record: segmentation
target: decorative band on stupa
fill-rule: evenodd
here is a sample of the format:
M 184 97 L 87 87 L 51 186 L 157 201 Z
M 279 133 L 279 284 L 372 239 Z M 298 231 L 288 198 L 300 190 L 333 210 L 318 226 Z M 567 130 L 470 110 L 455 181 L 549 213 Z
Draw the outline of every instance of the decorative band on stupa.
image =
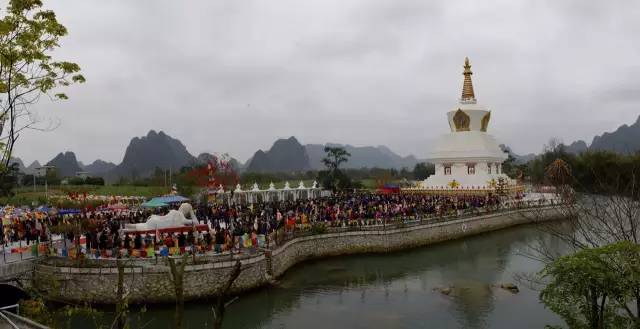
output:
M 465 57 L 465 65 L 463 66 L 464 70 L 463 72 L 464 78 L 462 93 L 461 97 L 460 102 L 464 104 L 475 104 L 476 102 L 473 86 L 471 78 L 472 73 L 471 68 L 468 57 Z

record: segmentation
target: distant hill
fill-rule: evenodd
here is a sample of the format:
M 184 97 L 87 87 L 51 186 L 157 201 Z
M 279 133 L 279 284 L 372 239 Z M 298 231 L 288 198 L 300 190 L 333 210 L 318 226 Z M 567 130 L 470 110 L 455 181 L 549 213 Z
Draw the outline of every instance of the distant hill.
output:
M 570 153 L 578 154 L 588 150 L 597 151 L 610 151 L 625 154 L 632 154 L 640 151 L 640 115 L 634 124 L 628 125 L 624 124 L 613 132 L 606 132 L 599 136 L 595 136 L 589 146 L 582 140 L 576 141 L 568 145 L 565 145 L 565 150 Z
M 27 175 L 39 174 L 39 170 L 37 169 L 41 167 L 41 165 L 37 160 L 33 162 L 27 167 L 26 167 L 21 159 L 17 157 L 15 157 L 11 159 L 10 164 L 16 163 L 18 166 L 19 173 L 20 172 Z
M 580 140 L 574 142 L 569 145 L 565 145 L 564 150 L 569 153 L 578 154 L 588 150 L 589 148 L 587 144 L 584 141 Z
M 404 167 L 411 169 L 419 162 L 423 162 L 412 156 L 403 157 L 395 153 L 385 146 L 364 146 L 358 147 L 350 145 L 328 143 L 324 145 L 320 144 L 307 144 L 305 147 L 309 156 L 311 167 L 316 170 L 320 170 L 326 168 L 321 160 L 325 157 L 324 146 L 337 147 L 341 147 L 351 154 L 348 161 L 344 165 L 345 168 L 381 168 L 392 169 L 390 168 L 400 169 Z
M 247 172 L 287 172 L 306 171 L 311 169 L 310 161 L 305 147 L 300 144 L 294 136 L 287 139 L 278 139 L 268 151 L 258 150 L 247 164 L 246 169 Z
M 625 124 L 621 126 L 615 131 L 610 133 L 606 132 L 599 136 L 595 136 L 589 148 L 591 150 L 605 150 L 612 151 L 624 154 L 634 153 L 640 151 L 640 115 L 634 124 L 629 126 Z
M 89 173 L 89 175 L 94 176 L 103 176 L 117 167 L 117 165 L 111 162 L 108 162 L 98 159 L 92 163 L 83 167 L 83 170 Z
M 179 170 L 185 166 L 202 165 L 215 158 L 214 154 L 202 153 L 195 157 L 189 153 L 185 146 L 178 140 L 162 132 L 151 131 L 145 136 L 133 138 L 126 149 L 122 162 L 118 165 L 98 159 L 90 164 L 85 165 L 78 161 L 73 152 L 60 153 L 46 164 L 55 166 L 61 176 L 73 176 L 80 171 L 86 171 L 89 175 L 102 177 L 111 182 L 117 181 L 120 177 L 133 178 L 141 178 L 150 176 L 156 168 Z M 280 139 L 274 142 L 273 146 L 267 151 L 259 150 L 244 164 L 231 157 L 226 157 L 237 172 L 247 171 L 260 172 L 290 172 L 325 169 L 322 160 L 325 155 L 323 144 L 313 144 L 303 145 L 293 136 L 287 139 Z M 326 146 L 337 146 L 344 147 L 351 155 L 349 161 L 345 164 L 345 168 L 393 168 L 400 169 L 404 167 L 411 169 L 420 161 L 413 156 L 403 157 L 395 153 L 385 146 L 357 146 L 327 143 Z M 23 172 L 28 174 L 33 173 L 41 166 L 37 161 L 25 168 L 23 162 L 16 157 L 15 161 Z
M 156 168 L 179 170 L 181 167 L 190 165 L 196 162 L 196 158 L 189 153 L 184 145 L 178 140 L 166 135 L 163 131 L 157 132 L 151 130 L 146 136 L 133 138 L 127 148 L 122 162 L 118 165 L 108 174 L 109 178 L 114 179 L 121 177 L 145 177 L 151 175 Z
M 37 161 L 32 162 L 29 166 L 24 169 L 24 173 L 30 175 L 36 174 L 39 170 L 37 169 L 43 166 L 36 160 Z
M 56 172 L 59 177 L 72 177 L 76 175 L 76 173 L 82 171 L 82 169 L 79 165 L 76 157 L 73 152 L 68 151 L 64 153 L 60 153 L 46 164 L 47 166 L 51 166 L 55 167 Z
M 12 157 L 9 162 L 9 166 L 14 165 L 12 164 L 17 164 L 18 170 L 20 172 L 24 173 L 26 169 L 24 164 L 22 160 L 20 158 L 16 157 Z
M 191 166 L 205 164 L 211 159 L 216 158 L 212 154 L 202 153 L 197 158 L 190 154 L 184 145 L 179 140 L 167 135 L 163 131 L 157 132 L 151 129 L 146 136 L 136 137 L 132 139 L 125 152 L 122 163 L 116 164 L 98 159 L 88 165 L 84 165 L 77 160 L 73 152 L 60 153 L 46 164 L 55 166 L 60 176 L 64 177 L 73 176 L 80 171 L 85 171 L 91 176 L 102 177 L 111 182 L 115 181 L 122 177 L 133 178 L 141 178 L 150 176 L 156 168 L 167 169 L 171 168 L 176 171 L 185 166 Z M 33 173 L 40 165 L 37 161 L 25 168 L 21 160 L 16 158 L 15 162 L 20 166 L 25 173 Z M 236 170 L 242 170 L 242 165 L 236 159 L 229 157 L 229 161 Z

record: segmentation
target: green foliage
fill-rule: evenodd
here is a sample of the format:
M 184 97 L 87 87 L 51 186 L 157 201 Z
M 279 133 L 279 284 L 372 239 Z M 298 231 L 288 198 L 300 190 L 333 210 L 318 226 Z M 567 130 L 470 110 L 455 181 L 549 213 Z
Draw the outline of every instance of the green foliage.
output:
M 52 307 L 46 304 L 44 300 L 40 298 L 34 298 L 20 301 L 20 314 L 36 322 L 51 328 L 58 328 L 71 327 L 71 322 L 73 318 L 81 317 L 92 320 L 93 324 L 92 328 L 103 328 L 104 326 L 100 324 L 103 313 L 87 305 L 67 305 L 63 307 Z
M 625 155 L 607 151 L 589 151 L 576 155 L 567 153 L 561 145 L 547 151 L 528 163 L 527 169 L 531 182 L 535 184 L 548 184 L 549 182 L 546 176 L 546 168 L 557 159 L 561 159 L 569 165 L 571 173 L 570 185 L 578 191 L 601 194 L 624 194 L 629 193 L 631 188 L 640 184 L 640 154 L 630 155 Z
M 347 162 L 351 154 L 341 147 L 327 147 L 323 148 L 326 155 L 322 160 L 323 164 L 331 171 L 335 171 L 339 170 L 339 166 L 343 163 Z
M 14 195 L 13 189 L 17 186 L 19 180 L 18 177 L 18 166 L 16 163 L 12 163 L 9 167 L 5 169 L 0 171 L 0 196 L 5 197 Z
M 101 186 L 105 184 L 104 179 L 101 177 L 73 177 L 68 180 L 68 184 L 71 185 L 96 185 Z
M 435 168 L 434 164 L 421 162 L 422 163 L 418 163 L 414 166 L 413 175 L 414 179 L 419 180 L 423 180 L 427 178 L 429 176 L 435 174 Z
M 148 198 L 166 194 L 170 191 L 167 187 L 159 186 L 143 186 L 121 185 L 106 185 L 102 186 L 96 185 L 56 185 L 48 185 L 49 196 L 56 195 L 67 195 L 70 193 L 102 195 L 127 196 L 140 196 Z M 20 188 L 14 190 L 14 195 L 4 197 L 0 197 L 0 204 L 7 204 L 19 206 L 23 205 L 32 206 L 33 204 L 38 205 L 47 204 L 47 199 L 44 190 L 44 180 L 37 182 L 43 184 L 37 184 L 35 193 L 32 183 Z M 69 201 L 60 201 L 50 198 L 49 200 L 52 205 L 67 208 L 75 208 L 87 206 L 95 206 L 105 203 L 100 201 L 81 203 Z
M 638 318 L 638 310 L 633 311 L 628 305 L 632 303 L 638 303 L 640 288 L 640 246 L 627 241 L 623 241 L 600 248 L 586 249 L 571 255 L 562 257 L 547 265 L 541 273 L 542 277 L 550 281 L 540 294 L 541 301 L 554 312 L 561 316 L 571 328 L 629 328 L 640 325 Z
M 311 231 L 315 234 L 323 234 L 327 232 L 327 228 L 325 224 L 321 222 L 317 222 L 312 224 Z
M 323 188 L 328 189 L 335 191 L 340 190 L 351 188 L 361 188 L 361 184 L 355 182 L 344 172 L 340 170 L 335 171 L 322 171 L 318 172 L 317 180 Z
M 31 115 L 30 106 L 37 102 L 42 94 L 58 99 L 67 99 L 66 94 L 54 91 L 60 87 L 66 87 L 74 83 L 83 83 L 86 79 L 79 73 L 80 68 L 77 64 L 65 61 L 57 61 L 52 59 L 51 52 L 60 46 L 60 39 L 67 34 L 66 28 L 58 22 L 54 11 L 42 9 L 42 0 L 10 0 L 5 14 L 0 20 L 0 117 L 2 121 L 0 128 L 0 138 L 3 142 L 0 146 L 0 176 L 6 175 L 15 144 L 21 131 L 31 127 L 37 123 L 35 116 Z
M 516 179 L 523 178 L 529 176 L 529 168 L 527 164 L 517 164 L 515 159 L 510 153 L 504 152 L 508 154 L 508 158 L 502 163 L 502 172 L 511 178 Z
M 323 187 L 334 191 L 354 187 L 354 184 L 349 176 L 339 169 L 341 164 L 347 162 L 349 157 L 351 156 L 344 148 L 338 147 L 325 147 L 324 149 L 326 156 L 322 160 L 328 170 L 318 172 L 318 180 Z

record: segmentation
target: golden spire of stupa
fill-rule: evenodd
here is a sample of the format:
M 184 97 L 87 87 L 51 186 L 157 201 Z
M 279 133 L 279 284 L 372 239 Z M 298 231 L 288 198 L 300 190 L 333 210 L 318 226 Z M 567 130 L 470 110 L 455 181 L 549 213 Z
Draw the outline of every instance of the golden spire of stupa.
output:
M 472 73 L 471 68 L 468 57 L 465 57 L 465 62 L 463 76 L 464 74 L 464 78 L 463 87 L 461 101 L 466 102 L 475 103 L 476 100 L 475 97 L 471 77 Z

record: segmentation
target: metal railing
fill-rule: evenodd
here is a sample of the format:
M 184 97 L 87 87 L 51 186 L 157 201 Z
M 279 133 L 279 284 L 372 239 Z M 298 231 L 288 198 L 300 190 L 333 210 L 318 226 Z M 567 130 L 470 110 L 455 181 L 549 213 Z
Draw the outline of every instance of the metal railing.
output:
M 16 304 L 7 306 L 3 307 L 0 307 L 0 317 L 13 328 L 15 329 L 19 329 L 20 327 L 13 322 L 8 316 L 4 314 L 4 311 L 11 310 L 9 309 L 14 309 L 16 310 L 15 314 L 19 314 L 19 304 Z

